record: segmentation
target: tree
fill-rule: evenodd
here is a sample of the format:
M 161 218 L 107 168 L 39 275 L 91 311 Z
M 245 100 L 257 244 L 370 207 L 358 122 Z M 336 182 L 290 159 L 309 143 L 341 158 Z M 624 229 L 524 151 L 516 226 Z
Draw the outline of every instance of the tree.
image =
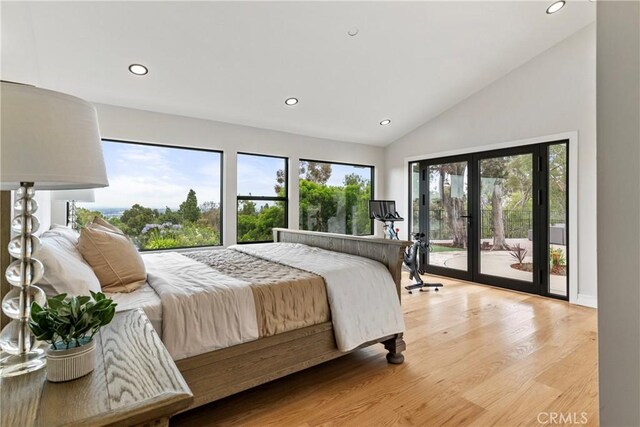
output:
M 252 201 L 248 200 L 243 200 L 239 201 L 239 207 L 238 214 L 241 215 L 251 215 L 253 216 L 257 214 L 257 212 L 256 203 Z
M 180 224 L 182 219 L 180 213 L 176 211 L 173 211 L 167 206 L 166 205 L 164 213 L 160 215 L 159 222 L 164 223 Z
M 508 250 L 510 249 L 506 241 L 503 216 L 503 184 L 507 173 L 509 161 L 509 157 L 496 157 L 498 158 L 483 159 L 481 162 L 481 178 L 493 178 L 493 182 L 491 200 L 492 217 L 493 239 L 492 251 L 503 250 Z
M 345 176 L 343 182 L 345 186 L 354 185 L 352 186 L 363 187 L 367 182 L 368 184 L 368 180 L 366 180 L 359 175 L 355 173 L 353 173 Z
M 328 163 L 322 163 L 310 161 L 299 161 L 299 179 L 308 181 L 324 185 L 330 179 L 332 172 L 332 166 Z M 276 184 L 274 187 L 276 194 L 283 195 L 283 191 L 286 183 L 286 178 L 284 170 L 277 170 Z
M 211 227 L 218 232 L 220 231 L 220 204 L 211 201 L 207 201 L 200 205 L 201 217 L 198 221 L 198 224 L 205 226 Z
M 88 209 L 79 206 L 76 210 L 77 219 L 76 221 L 79 228 L 81 228 L 92 222 L 95 217 L 103 218 L 101 212 L 97 211 L 92 211 Z
M 369 217 L 368 206 L 368 202 L 371 196 L 371 190 L 370 181 L 357 174 L 353 173 L 345 176 L 343 181 L 344 186 L 341 190 L 344 199 L 345 233 L 362 235 L 370 233 L 371 221 Z
M 121 220 L 125 228 L 124 232 L 131 236 L 138 236 L 144 227 L 145 225 L 158 222 L 159 212 L 155 210 L 141 206 L 140 204 L 135 204 L 129 209 L 124 211 L 121 217 Z
M 566 203 L 566 195 L 568 179 L 567 178 L 567 148 L 566 144 L 555 144 L 549 146 L 549 201 L 551 221 L 566 221 L 566 214 L 567 210 Z
M 339 189 L 338 187 L 332 187 L 324 185 L 304 179 L 300 179 L 300 220 L 303 229 L 315 231 L 329 231 L 329 220 L 337 215 L 338 204 L 337 204 Z
M 192 189 L 190 189 L 185 202 L 181 203 L 178 211 L 182 217 L 184 221 L 192 222 L 193 223 L 197 222 L 201 215 L 201 212 L 199 208 L 195 191 Z
M 276 171 L 276 183 L 274 187 L 275 193 L 279 196 L 284 197 L 285 188 L 286 184 L 286 178 L 284 170 L 281 169 Z
M 452 195 L 453 180 L 465 175 L 467 166 L 465 162 L 459 162 L 457 163 L 446 163 L 429 167 L 429 172 L 431 176 L 431 180 L 439 183 L 438 191 L 433 194 L 431 198 L 431 210 L 437 210 L 438 204 L 442 204 L 440 208 L 444 211 L 444 220 L 453 240 L 452 245 L 459 248 L 466 248 L 468 239 L 467 234 L 467 220 L 461 216 L 466 214 L 468 200 L 465 193 Z
M 257 213 L 255 209 L 255 203 L 251 202 L 247 206 L 246 201 L 239 211 L 238 220 L 238 242 L 268 241 L 273 239 L 272 230 L 275 227 L 281 227 L 284 223 L 284 208 L 283 204 L 265 205 Z
M 304 175 L 305 180 L 319 184 L 325 185 L 331 176 L 332 172 L 332 165 L 328 163 L 321 163 L 310 161 L 301 161 L 299 168 L 299 174 L 300 176 Z

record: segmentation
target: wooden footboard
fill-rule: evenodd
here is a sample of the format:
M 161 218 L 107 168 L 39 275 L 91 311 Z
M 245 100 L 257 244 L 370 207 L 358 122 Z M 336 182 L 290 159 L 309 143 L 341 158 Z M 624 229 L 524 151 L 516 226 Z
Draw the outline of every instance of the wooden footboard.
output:
M 268 337 L 231 347 L 176 361 L 177 366 L 195 397 L 192 404 L 187 410 L 214 401 L 342 356 L 349 353 L 339 351 L 336 345 L 331 321 L 320 324 Z M 362 344 L 358 349 L 381 343 L 388 350 L 387 359 L 390 364 L 401 364 L 405 359 L 401 353 L 406 348 L 401 333 Z
M 288 332 L 177 361 L 177 365 L 188 384 L 194 396 L 194 401 L 191 407 L 199 406 L 347 354 L 337 349 L 331 322 L 321 324 Z M 395 282 L 396 288 L 400 298 L 400 282 L 403 251 L 411 242 L 283 229 L 274 229 L 274 241 L 279 242 L 301 243 L 329 250 L 361 256 L 381 262 L 388 268 Z M 403 363 L 405 346 L 402 333 L 391 336 L 383 337 L 358 347 L 362 348 L 381 342 L 388 351 L 387 360 L 392 364 Z

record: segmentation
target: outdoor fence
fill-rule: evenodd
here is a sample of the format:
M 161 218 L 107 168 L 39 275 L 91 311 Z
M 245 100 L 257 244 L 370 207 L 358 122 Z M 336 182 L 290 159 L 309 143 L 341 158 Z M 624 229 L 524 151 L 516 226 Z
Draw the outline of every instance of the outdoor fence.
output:
M 532 229 L 533 225 L 533 213 L 529 210 L 503 210 L 503 214 L 502 218 L 506 238 L 528 238 L 528 231 Z M 430 240 L 449 240 L 453 238 L 452 224 L 452 220 L 447 217 L 444 210 L 441 209 L 437 210 L 430 210 Z M 481 238 L 488 239 L 494 237 L 494 230 L 492 210 L 483 210 L 481 217 Z M 564 215 L 556 213 L 551 213 L 550 224 L 565 224 L 565 219 Z

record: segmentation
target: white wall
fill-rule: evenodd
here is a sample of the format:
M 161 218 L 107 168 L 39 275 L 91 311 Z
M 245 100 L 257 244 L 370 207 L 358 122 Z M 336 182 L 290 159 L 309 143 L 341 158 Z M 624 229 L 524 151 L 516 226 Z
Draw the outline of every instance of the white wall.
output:
M 97 108 L 101 134 L 102 138 L 190 147 L 223 150 L 223 237 L 225 246 L 236 244 L 236 157 L 238 152 L 275 155 L 288 157 L 290 162 L 289 193 L 289 227 L 297 230 L 299 221 L 298 186 L 297 172 L 299 158 L 360 164 L 375 166 L 375 195 L 384 195 L 384 176 L 382 171 L 384 164 L 384 149 L 380 147 L 321 139 L 281 132 L 192 118 L 98 104 Z M 64 204 L 54 202 L 52 218 L 53 223 L 65 223 Z
M 577 136 L 578 147 L 576 163 L 578 167 L 577 193 L 577 216 L 578 254 L 577 295 L 571 295 L 572 301 L 593 306 L 596 302 L 596 165 L 595 24 L 591 24 L 470 97 L 387 147 L 386 152 L 386 197 L 397 201 L 401 213 L 408 216 L 408 160 L 423 157 L 433 157 L 434 153 L 470 152 L 479 151 L 484 147 L 512 141 L 531 140 L 548 135 L 572 132 Z
M 598 235 L 599 243 L 598 264 L 599 286 L 598 292 L 599 384 L 600 413 L 599 418 L 601 426 L 640 426 L 640 171 L 638 166 L 640 162 L 640 2 L 598 1 L 597 6 L 597 88 L 598 164 Z

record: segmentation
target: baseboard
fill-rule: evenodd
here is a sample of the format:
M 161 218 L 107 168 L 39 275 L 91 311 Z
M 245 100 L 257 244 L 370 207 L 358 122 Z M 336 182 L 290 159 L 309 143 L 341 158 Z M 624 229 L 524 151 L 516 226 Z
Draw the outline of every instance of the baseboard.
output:
M 578 294 L 576 299 L 572 302 L 575 304 L 589 307 L 593 308 L 597 308 L 597 298 L 593 296 L 589 295 L 582 294 Z

